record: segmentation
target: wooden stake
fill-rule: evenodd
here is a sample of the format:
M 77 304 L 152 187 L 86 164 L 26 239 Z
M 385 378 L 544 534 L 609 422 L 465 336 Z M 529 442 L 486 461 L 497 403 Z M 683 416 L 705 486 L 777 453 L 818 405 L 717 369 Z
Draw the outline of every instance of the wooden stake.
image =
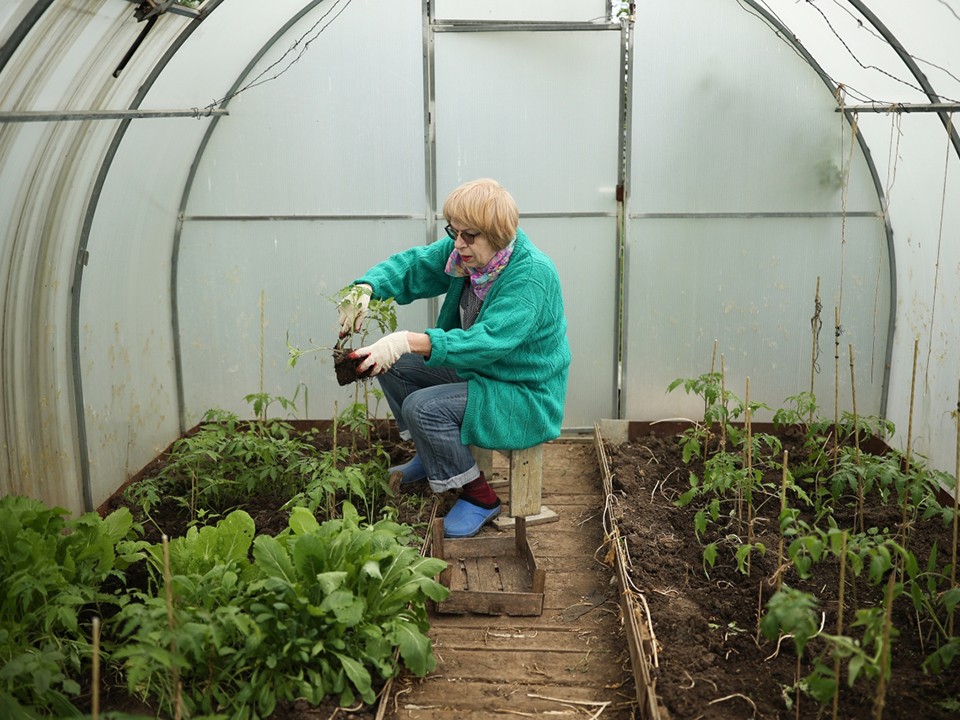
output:
M 704 439 L 703 454 L 703 460 L 706 461 L 708 457 L 708 449 L 710 442 L 710 423 L 705 416 L 705 421 L 706 431 Z M 715 339 L 713 347 L 710 372 L 711 376 L 715 373 L 718 344 L 718 340 Z M 705 408 L 704 412 L 706 416 L 707 402 L 705 397 Z M 723 399 L 721 396 L 721 402 Z
M 842 635 L 843 631 L 844 601 L 847 537 L 847 532 L 843 531 L 841 536 L 842 540 L 840 559 L 839 584 L 836 632 L 838 637 Z M 835 655 L 833 668 L 835 684 L 833 699 L 832 716 L 833 720 L 837 720 L 838 716 L 839 693 L 840 681 L 840 659 L 839 655 Z
M 957 587 L 958 516 L 958 505 L 960 505 L 960 383 L 958 383 L 958 392 L 957 409 L 955 415 L 955 419 L 957 426 L 957 431 L 955 455 L 955 480 L 953 510 L 952 541 L 951 587 Z M 948 622 L 948 635 L 954 637 L 954 609 L 951 610 Z
M 885 704 L 885 698 L 888 681 L 890 659 L 890 637 L 892 622 L 892 611 L 893 595 L 897 573 L 890 571 L 886 594 L 885 619 L 883 628 L 880 661 L 881 676 L 878 683 L 874 706 L 874 720 L 882 720 Z
M 818 337 L 821 324 L 820 315 L 822 307 L 820 296 L 820 277 L 817 276 L 814 314 L 811 319 L 812 344 L 811 357 L 810 390 L 811 397 L 815 397 L 814 391 Z M 808 423 L 812 424 L 813 420 L 813 408 L 811 404 L 811 408 Z
M 835 307 L 835 391 L 834 438 L 834 473 L 836 473 L 839 450 L 839 359 L 840 355 L 839 346 L 839 339 L 841 330 L 840 321 L 840 314 L 839 307 Z
M 92 685 L 91 714 L 92 720 L 98 720 L 99 714 L 100 666 L 100 618 L 94 617 L 92 621 Z
M 726 435 L 727 413 L 727 401 L 725 387 L 725 359 L 723 354 L 721 353 L 720 357 L 721 367 L 721 401 L 724 409 L 723 420 L 721 427 L 721 452 L 725 452 L 726 448 Z
M 164 568 L 165 594 L 169 627 L 171 631 L 175 629 L 175 620 L 174 616 L 172 582 L 170 565 L 169 546 L 169 540 L 167 534 L 162 534 L 162 541 Z M 179 676 L 179 668 L 174 663 L 171 670 L 174 689 L 174 702 L 175 720 L 180 720 L 182 716 L 182 709 L 181 686 Z M 172 654 L 176 654 L 176 644 L 175 639 L 171 638 L 170 649 Z
M 904 472 L 905 476 L 903 504 L 902 509 L 901 538 L 901 544 L 906 548 L 908 535 L 907 522 L 909 495 L 909 476 L 911 464 L 912 431 L 917 369 L 917 363 L 919 344 L 919 338 L 915 339 L 913 361 L 907 436 L 906 441 L 905 466 Z
M 782 518 L 787 508 L 788 457 L 788 451 L 784 450 L 783 455 L 782 477 L 781 484 L 781 502 L 780 517 Z M 778 559 L 776 579 L 777 579 L 777 591 L 779 592 L 782 587 L 784 540 L 783 534 L 781 529 L 778 550 Z
M 856 459 L 856 464 L 859 469 L 861 456 L 856 395 L 856 388 L 853 345 L 849 343 L 848 347 L 850 366 L 852 400 L 854 420 L 854 428 Z M 857 513 L 854 519 L 854 531 L 856 531 L 857 521 L 859 519 L 860 527 L 860 531 L 864 533 L 864 525 L 863 514 L 864 510 L 863 483 L 862 478 L 858 473 L 858 500 Z

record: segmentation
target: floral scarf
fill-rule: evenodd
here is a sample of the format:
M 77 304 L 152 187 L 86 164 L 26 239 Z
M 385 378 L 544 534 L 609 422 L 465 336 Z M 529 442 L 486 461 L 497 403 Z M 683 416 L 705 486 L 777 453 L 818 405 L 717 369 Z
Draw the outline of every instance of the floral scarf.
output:
M 481 268 L 477 269 L 465 267 L 458 251 L 454 250 L 448 258 L 445 268 L 447 274 L 456 277 L 469 276 L 473 292 L 482 301 L 492 285 L 507 264 L 514 248 L 516 240 L 514 239 L 504 248 L 496 252 L 489 262 Z

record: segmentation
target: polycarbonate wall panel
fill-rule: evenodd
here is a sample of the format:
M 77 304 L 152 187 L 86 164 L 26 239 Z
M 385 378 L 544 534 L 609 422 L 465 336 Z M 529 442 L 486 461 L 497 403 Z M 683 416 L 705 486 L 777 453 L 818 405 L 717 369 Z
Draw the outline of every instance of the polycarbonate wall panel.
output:
M 596 31 L 486 32 L 439 33 L 434 37 L 437 207 L 441 208 L 446 194 L 463 181 L 486 176 L 498 179 L 515 196 L 521 215 L 521 226 L 556 263 L 563 284 L 573 360 L 564 421 L 565 428 L 591 427 L 597 418 L 616 415 L 617 277 L 616 192 L 618 165 L 621 33 L 600 28 Z
M 487 176 L 496 178 L 515 194 L 521 213 L 614 213 L 617 170 L 620 76 L 620 31 L 599 30 L 582 32 L 476 32 L 438 33 L 435 38 L 436 153 L 438 208 L 446 194 L 464 180 Z
M 847 188 L 847 208 L 878 210 L 878 199 L 861 152 L 854 153 L 852 170 L 849 166 L 850 130 L 825 83 L 783 39 L 741 3 L 698 0 L 679 0 L 670 3 L 639 3 L 634 43 L 633 134 L 633 175 L 631 187 L 631 213 L 714 212 L 839 212 L 846 174 L 855 179 Z
M 204 163 L 190 194 L 190 215 L 341 215 L 358 214 L 367 215 L 424 213 L 424 123 L 421 9 L 415 0 L 388 3 L 354 0 L 319 33 L 313 27 L 330 8 L 323 2 L 275 43 L 243 82 L 245 86 L 264 72 L 266 79 L 289 67 L 278 79 L 255 86 L 228 103 L 230 115 L 220 123 L 204 153 Z M 284 57 L 293 44 L 313 38 L 306 53 L 299 49 Z
M 384 257 L 423 242 L 424 221 L 284 221 L 188 222 L 184 228 L 177 292 L 187 421 L 192 425 L 210 408 L 223 408 L 250 418 L 252 410 L 243 397 L 260 391 L 261 349 L 263 362 L 263 391 L 275 397 L 297 398 L 297 417 L 334 417 L 335 401 L 341 410 L 354 400 L 355 386 L 340 388 L 336 381 L 331 354 L 339 329 L 333 295 L 369 268 L 371 245 Z M 398 308 L 399 327 L 423 329 L 431 324 L 426 301 Z M 302 356 L 294 369 L 289 367 L 288 342 L 303 349 L 325 348 Z M 270 412 L 287 416 L 278 404 Z M 379 337 L 379 331 L 372 331 L 369 342 Z
M 606 19 L 609 15 L 608 0 L 524 0 L 520 3 L 516 0 L 488 0 L 482 3 L 475 0 L 434 0 L 434 17 L 440 20 L 507 21 L 525 21 L 588 22 Z
M 833 418 L 835 379 L 835 312 L 840 309 L 839 397 L 841 409 L 852 409 L 849 346 L 853 344 L 858 410 L 861 415 L 879 415 L 887 343 L 889 307 L 888 266 L 883 224 L 879 218 L 847 218 L 845 243 L 841 246 L 842 218 L 733 219 L 687 218 L 632 220 L 627 264 L 631 267 L 625 322 L 628 328 L 627 363 L 624 375 L 627 418 L 702 417 L 702 399 L 684 395 L 682 389 L 666 394 L 668 385 L 677 378 L 694 378 L 711 370 L 715 340 L 717 344 L 715 371 L 720 372 L 723 353 L 727 389 L 744 400 L 749 376 L 751 401 L 764 402 L 772 408 L 782 407 L 786 398 L 810 389 L 814 342 L 811 319 L 815 316 L 818 277 L 821 304 L 814 390 L 824 417 Z M 757 413 L 757 420 L 770 420 L 769 412 Z
M 858 410 L 865 415 L 882 411 L 890 322 L 891 264 L 876 182 L 858 142 L 851 145 L 851 131 L 824 82 L 788 43 L 742 3 L 684 1 L 639 6 L 633 72 L 630 188 L 627 229 L 623 412 L 631 420 L 702 414 L 702 401 L 664 392 L 671 381 L 709 372 L 715 339 L 727 365 L 728 388 L 743 398 L 747 376 L 751 378 L 751 398 L 776 407 L 787 397 L 810 388 L 813 317 L 817 276 L 821 277 L 822 323 L 816 392 L 826 417 L 833 417 L 833 334 L 835 309 L 842 297 L 840 399 L 843 409 L 851 406 L 848 344 L 855 346 Z
M 615 218 L 521 218 L 521 225 L 535 245 L 551 257 L 557 267 L 563 291 L 564 305 L 572 354 L 564 427 L 571 429 L 591 428 L 597 419 L 616 416 L 617 285 L 615 280 L 617 263 L 616 222 Z

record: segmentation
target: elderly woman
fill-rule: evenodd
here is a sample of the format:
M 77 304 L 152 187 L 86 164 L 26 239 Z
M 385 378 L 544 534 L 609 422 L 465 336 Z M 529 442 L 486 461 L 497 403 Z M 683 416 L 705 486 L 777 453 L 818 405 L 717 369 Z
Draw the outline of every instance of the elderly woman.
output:
M 370 297 L 395 299 L 399 305 L 446 294 L 435 326 L 423 332 L 397 331 L 351 353 L 359 373 L 376 375 L 404 439 L 412 439 L 417 451 L 412 460 L 390 471 L 402 473 L 401 484 L 408 485 L 427 478 L 434 493 L 459 489 L 459 497 L 443 521 L 447 537 L 471 537 L 500 513 L 500 501 L 471 455 L 469 445 L 495 449 L 523 449 L 557 437 L 561 429 L 570 359 L 561 289 L 555 266 L 518 227 L 518 209 L 512 196 L 496 181 L 482 178 L 457 187 L 445 201 L 446 236 L 432 244 L 403 251 L 378 264 L 353 283 L 363 292 L 353 292 L 340 306 L 341 338 L 359 328 Z

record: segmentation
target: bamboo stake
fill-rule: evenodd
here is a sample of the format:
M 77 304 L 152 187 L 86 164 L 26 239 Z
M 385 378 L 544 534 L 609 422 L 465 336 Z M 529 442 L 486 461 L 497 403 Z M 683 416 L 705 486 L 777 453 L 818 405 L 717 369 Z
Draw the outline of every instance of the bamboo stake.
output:
M 810 390 L 811 397 L 815 397 L 814 389 L 816 369 L 817 348 L 819 331 L 821 324 L 820 316 L 822 308 L 820 297 L 820 276 L 817 277 L 814 313 L 811 319 L 812 344 L 811 357 Z M 813 420 L 813 408 L 811 403 L 811 408 L 809 416 L 808 423 L 812 424 Z
M 99 716 L 100 666 L 100 618 L 94 617 L 92 620 L 92 685 L 91 714 L 92 720 L 98 720 Z
M 834 424 L 833 436 L 834 444 L 834 473 L 836 473 L 839 450 L 839 359 L 840 355 L 839 346 L 839 339 L 841 330 L 840 323 L 840 313 L 838 305 L 835 309 L 835 401 Z
M 165 592 L 168 620 L 168 626 L 172 632 L 175 627 L 172 584 L 170 565 L 169 540 L 167 535 L 163 534 L 162 539 L 164 570 Z M 182 707 L 181 688 L 178 666 L 174 663 L 171 670 L 174 689 L 174 704 L 175 720 L 180 720 L 182 716 Z M 172 636 L 170 644 L 171 654 L 176 654 L 176 641 Z
M 881 672 L 874 704 L 874 720 L 882 720 L 885 704 L 885 697 L 888 683 L 890 650 L 889 646 L 892 621 L 892 611 L 893 595 L 896 577 L 896 572 L 890 572 L 886 595 L 885 619 L 882 636 L 883 637 L 881 650 L 880 665 Z
M 783 456 L 782 476 L 781 485 L 781 504 L 780 517 L 782 518 L 787 508 L 787 492 L 788 470 L 788 451 L 784 449 Z M 782 529 L 781 529 L 778 549 L 777 580 L 777 591 L 779 592 L 782 587 L 784 540 Z
M 915 396 L 919 339 L 915 338 L 913 362 L 907 435 L 906 442 L 905 467 L 904 472 L 905 478 L 901 530 L 901 543 L 906 549 L 907 543 L 907 522 L 909 491 L 908 485 L 911 462 L 911 455 L 913 428 L 913 417 Z
M 724 410 L 723 415 L 723 421 L 721 425 L 721 452 L 726 452 L 726 435 L 727 413 L 727 400 L 725 386 L 725 361 L 724 354 L 721 353 L 720 357 L 721 369 L 721 399 Z
M 852 400 L 854 420 L 854 428 L 856 459 L 856 464 L 859 469 L 861 456 L 858 417 L 856 397 L 856 387 L 853 344 L 849 344 L 848 348 L 850 364 Z M 863 516 L 864 508 L 863 485 L 862 478 L 858 473 L 858 499 L 857 514 L 854 520 L 854 531 L 856 531 L 857 521 L 859 519 L 860 527 L 860 531 L 864 533 L 864 523 Z
M 957 409 L 955 416 L 957 427 L 955 470 L 955 480 L 953 510 L 952 545 L 951 587 L 957 587 L 958 515 L 958 505 L 960 505 L 960 383 L 958 383 L 958 394 Z M 951 610 L 948 622 L 948 633 L 952 638 L 954 635 L 954 609 Z
M 265 339 L 265 291 L 261 288 L 260 301 L 260 354 L 259 377 L 259 392 L 263 397 L 264 389 L 264 371 Z M 260 420 L 266 421 L 266 404 L 264 404 Z
M 841 546 L 839 580 L 838 603 L 836 633 L 838 637 L 843 634 L 844 599 L 846 562 L 847 536 L 847 532 L 843 531 L 841 537 Z M 840 656 L 835 653 L 833 671 L 834 675 L 835 685 L 833 699 L 832 716 L 833 720 L 837 720 L 838 715 L 840 677 Z
M 706 417 L 707 403 L 706 396 L 704 402 L 705 408 L 704 408 L 706 432 L 705 434 L 703 450 L 703 460 L 706 461 L 708 457 L 708 449 L 710 442 L 710 422 Z M 715 339 L 712 353 L 710 375 L 713 376 L 715 372 L 718 344 L 718 340 Z

